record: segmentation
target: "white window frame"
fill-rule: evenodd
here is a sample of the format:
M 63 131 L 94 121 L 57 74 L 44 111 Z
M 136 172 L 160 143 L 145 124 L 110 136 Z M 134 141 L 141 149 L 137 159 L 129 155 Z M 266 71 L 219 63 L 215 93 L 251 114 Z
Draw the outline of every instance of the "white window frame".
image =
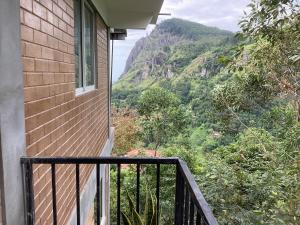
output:
M 97 74 L 96 69 L 96 48 L 97 50 L 96 43 L 96 20 L 95 16 L 96 14 L 94 9 L 91 4 L 88 0 L 79 0 L 80 2 L 80 12 L 81 16 L 80 20 L 81 24 L 81 31 L 80 29 L 81 37 L 80 47 L 81 49 L 81 53 L 79 61 L 79 71 L 81 78 L 80 77 L 81 83 L 81 87 L 76 88 L 75 92 L 76 96 L 78 96 L 94 90 L 96 89 Z M 85 46 L 84 48 L 85 40 L 85 7 L 88 7 L 90 11 L 91 11 L 93 16 L 92 31 L 92 40 L 91 47 L 93 52 L 92 61 L 92 71 L 94 79 L 94 85 L 91 85 L 87 86 L 86 83 L 86 77 L 85 68 L 86 64 L 84 63 L 85 51 Z M 75 75 L 76 77 L 76 72 Z M 76 78 L 75 81 L 76 83 Z

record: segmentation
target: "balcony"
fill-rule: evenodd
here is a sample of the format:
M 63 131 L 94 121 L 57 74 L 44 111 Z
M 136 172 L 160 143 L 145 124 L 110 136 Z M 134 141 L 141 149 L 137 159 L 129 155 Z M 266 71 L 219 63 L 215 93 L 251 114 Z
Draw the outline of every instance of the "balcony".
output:
M 116 212 L 116 220 L 114 224 L 118 225 L 123 224 L 121 214 L 122 210 L 122 203 L 127 200 L 125 196 L 121 194 L 121 190 L 125 188 L 122 184 L 122 170 L 127 170 L 129 165 L 136 175 L 134 189 L 135 195 L 135 207 L 138 213 L 141 209 L 141 185 L 141 177 L 145 175 L 145 168 L 152 167 L 152 178 L 154 187 L 152 190 L 155 194 L 156 198 L 157 218 L 156 224 L 160 223 L 161 198 L 163 181 L 166 179 L 166 175 L 162 173 L 162 167 L 166 167 L 175 171 L 171 173 L 174 177 L 167 177 L 175 187 L 164 187 L 172 190 L 174 207 L 171 211 L 173 212 L 172 221 L 171 223 L 177 225 L 218 225 L 218 224 L 191 173 L 185 162 L 177 158 L 137 158 L 115 157 L 81 158 L 70 158 L 66 157 L 60 158 L 39 158 L 35 157 L 31 158 L 21 158 L 24 177 L 25 200 L 26 216 L 27 225 L 35 225 L 35 208 L 34 203 L 35 201 L 33 167 L 41 165 L 45 165 L 49 166 L 49 173 L 51 173 L 51 185 L 52 225 L 58 225 L 57 178 L 57 168 L 62 165 L 66 165 L 74 167 L 75 193 L 76 217 L 77 225 L 82 225 L 81 214 L 81 203 L 80 198 L 81 192 L 80 188 L 81 170 L 84 166 L 88 166 L 96 168 L 96 187 L 95 210 L 95 224 L 101 225 L 101 205 L 100 200 L 101 196 L 100 189 L 100 165 L 110 165 L 112 170 L 116 173 L 115 183 L 111 181 L 110 186 L 115 185 L 116 191 L 116 204 L 111 204 L 110 209 L 114 208 Z M 46 196 L 41 200 L 46 202 Z

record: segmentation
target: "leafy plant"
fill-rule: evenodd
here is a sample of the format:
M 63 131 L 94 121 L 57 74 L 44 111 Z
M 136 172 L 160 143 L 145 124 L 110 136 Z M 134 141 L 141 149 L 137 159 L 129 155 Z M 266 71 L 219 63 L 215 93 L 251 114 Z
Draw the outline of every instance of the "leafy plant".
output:
M 136 146 L 140 138 L 140 132 L 141 128 L 138 125 L 138 121 L 137 123 L 138 118 L 137 114 L 134 110 L 126 109 L 117 109 L 113 110 L 113 125 L 115 128 L 115 139 L 113 153 L 117 155 L 124 155 L 130 150 Z
M 156 87 L 143 92 L 138 102 L 138 111 L 141 116 L 140 123 L 143 128 L 143 133 L 147 144 L 154 143 L 156 150 L 160 146 L 165 143 L 173 136 L 177 135 L 179 131 L 185 129 L 187 126 L 189 121 L 187 112 L 182 106 L 177 96 L 170 92 L 162 88 Z
M 156 225 L 157 223 L 158 216 L 157 205 L 156 203 L 157 201 L 156 197 L 152 195 L 151 191 L 147 188 L 146 199 L 145 205 L 144 208 L 144 214 L 139 214 L 136 209 L 134 205 L 133 201 L 128 192 L 127 190 L 126 192 L 127 198 L 129 205 L 129 213 L 127 214 L 123 211 L 121 212 L 124 225 Z

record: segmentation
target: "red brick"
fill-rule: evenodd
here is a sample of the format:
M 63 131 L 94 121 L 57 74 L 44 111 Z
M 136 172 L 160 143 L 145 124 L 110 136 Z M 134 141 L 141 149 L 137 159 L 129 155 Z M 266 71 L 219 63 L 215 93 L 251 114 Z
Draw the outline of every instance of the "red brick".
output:
M 55 49 L 58 49 L 59 47 L 59 40 L 55 38 L 48 35 L 48 47 Z
M 47 36 L 46 34 L 36 30 L 34 30 L 34 42 L 41 45 L 45 45 L 43 46 L 47 45 Z
M 36 129 L 32 132 L 29 133 L 29 144 L 33 144 L 34 143 L 40 139 L 44 136 L 44 127 L 39 127 L 41 128 Z
M 63 11 L 62 10 L 58 5 L 54 4 L 53 5 L 53 13 L 59 17 L 60 18 L 62 18 Z
M 50 61 L 48 62 L 49 68 L 49 72 L 59 72 L 59 62 L 55 61 Z
M 57 39 L 62 39 L 63 35 L 62 34 L 63 32 L 55 27 L 54 28 L 54 37 L 59 38 Z
M 66 6 L 67 8 L 66 2 L 65 4 L 64 0 L 58 0 L 58 5 L 61 6 L 59 7 L 63 9 L 63 11 L 66 11 Z
M 75 68 L 73 64 L 63 63 L 61 63 L 59 64 L 60 72 L 74 72 L 75 70 Z
M 48 59 L 53 60 L 54 58 L 54 50 L 50 48 L 44 47 L 42 49 L 42 58 L 44 59 Z
M 63 41 L 72 45 L 73 45 L 74 41 L 73 37 L 66 33 L 63 33 L 63 40 L 62 38 Z
M 63 61 L 63 53 L 59 51 L 54 50 L 54 60 L 59 61 L 63 62 L 61 61 Z
M 74 56 L 70 54 L 66 54 L 65 52 L 64 57 L 64 62 L 72 64 L 70 63 L 73 63 L 74 59 L 73 61 L 74 57 Z
M 59 19 L 59 21 L 58 25 L 60 29 L 66 31 L 67 29 L 67 23 L 61 19 Z
M 24 24 L 35 29 L 40 30 L 41 26 L 41 22 L 40 18 L 26 11 L 24 11 Z
M 34 71 L 34 59 L 30 58 L 24 58 L 23 56 L 23 71 L 25 72 L 29 72 Z
M 32 0 L 20 0 L 20 6 L 25 9 L 29 11 L 32 11 Z
M 69 35 L 74 35 L 74 28 L 68 25 L 67 27 L 67 31 Z
M 59 44 L 58 49 L 63 52 L 68 52 L 68 45 L 62 41 L 59 41 Z
M 24 91 L 24 101 L 26 102 L 36 100 L 36 92 L 35 88 L 25 88 Z
M 65 1 L 67 4 L 67 9 L 70 8 L 70 10 L 73 10 L 73 4 L 74 4 L 73 0 L 65 0 Z
M 36 128 L 37 126 L 37 117 L 33 116 L 35 117 L 26 118 L 25 122 L 26 132 L 30 131 Z M 30 144 L 28 143 L 27 143 L 28 145 Z
M 39 0 L 42 5 L 43 5 L 51 11 L 52 11 L 52 7 L 53 3 L 52 0 Z
M 41 31 L 42 31 L 48 34 L 53 36 L 54 29 L 52 24 L 51 24 L 47 22 L 42 20 L 41 23 Z
M 35 62 L 35 71 L 40 72 L 48 72 L 48 61 L 46 60 L 36 59 Z
M 68 6 L 67 7 L 66 13 L 67 12 L 73 19 L 74 15 L 74 10 L 72 5 L 72 7 Z
M 64 74 L 58 73 L 57 72 L 54 76 L 54 82 L 57 83 L 64 83 Z
M 41 46 L 35 44 L 27 43 L 26 44 L 25 56 L 39 58 L 41 57 Z
M 56 95 L 55 98 L 56 105 L 60 105 L 60 104 L 64 103 L 64 94 L 60 94 L 62 95 Z
M 47 15 L 46 21 L 47 19 L 47 21 L 55 26 L 54 21 L 54 15 L 51 11 L 47 10 L 47 14 L 46 12 Z
M 62 17 L 65 22 L 70 25 L 72 24 L 72 19 L 67 13 L 63 12 L 63 17 Z
M 27 116 L 32 116 L 32 115 L 40 113 L 55 106 L 55 99 L 53 98 L 46 98 L 48 99 L 44 99 L 37 101 L 32 102 L 25 104 L 25 108 L 27 112 Z
M 43 73 L 43 84 L 53 84 L 54 82 L 54 74 L 52 73 Z M 49 63 L 49 68 L 50 66 L 50 61 Z M 49 89 L 49 94 L 50 92 L 50 87 Z M 49 69 L 50 71 L 50 68 Z
M 73 12 L 73 0 L 38 0 L 35 4 L 41 4 L 47 8 L 47 18 L 43 14 L 35 13 L 43 17 L 42 28 L 31 23 L 29 30 L 33 28 L 33 41 L 31 33 L 23 34 L 22 46 L 25 56 L 28 52 L 29 57 L 23 57 L 24 65 L 24 73 L 25 117 L 27 154 L 33 156 L 58 156 L 66 155 L 70 156 L 93 155 L 99 155 L 99 149 L 103 148 L 104 144 L 107 139 L 107 67 L 107 57 L 106 53 L 107 45 L 106 28 L 98 17 L 97 22 L 97 49 L 99 54 L 97 67 L 99 79 L 99 89 L 80 96 L 75 96 L 75 82 Z M 51 182 L 49 168 L 35 167 L 35 190 L 37 195 L 35 199 L 37 216 L 36 221 L 37 225 L 51 225 L 51 185 L 47 185 Z M 57 197 L 59 203 L 59 224 L 66 225 L 75 201 L 70 192 L 74 190 L 74 184 L 72 175 L 70 171 L 75 172 L 73 167 L 69 170 L 62 167 L 57 167 L 58 190 Z M 82 185 L 86 182 L 92 167 L 82 167 Z M 20 14 L 29 13 L 28 9 L 24 10 L 20 9 Z M 60 27 L 66 27 L 66 29 L 60 30 L 58 19 L 60 19 Z
M 21 9 L 20 12 L 20 20 L 21 24 L 24 24 L 24 10 Z
M 27 86 L 35 86 L 42 85 L 43 83 L 43 77 L 41 73 L 27 73 L 27 78 L 26 82 Z
M 41 18 L 46 20 L 47 18 L 47 10 L 46 8 L 35 1 L 33 3 L 33 13 L 38 16 L 41 17 Z
M 65 79 L 65 82 L 70 83 L 70 82 L 74 82 L 75 80 L 75 75 L 73 73 L 69 73 L 64 75 Z
M 33 41 L 33 29 L 29 27 L 22 25 L 21 26 L 21 36 L 22 40 L 28 41 L 31 42 Z
M 50 96 L 50 87 L 48 86 L 38 86 L 40 87 L 36 87 L 36 91 L 37 99 L 39 99 L 46 98 Z

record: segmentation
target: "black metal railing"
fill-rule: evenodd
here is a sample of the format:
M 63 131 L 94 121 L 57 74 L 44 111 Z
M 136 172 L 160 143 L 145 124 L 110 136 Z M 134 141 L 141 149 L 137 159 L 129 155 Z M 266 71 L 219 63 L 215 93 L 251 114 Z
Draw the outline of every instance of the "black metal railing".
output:
M 96 183 L 97 187 L 96 200 L 96 224 L 100 225 L 100 174 L 99 170 L 101 165 L 106 164 L 113 165 L 117 165 L 117 177 L 116 181 L 117 189 L 117 225 L 121 224 L 121 165 L 126 164 L 136 165 L 136 208 L 139 213 L 140 207 L 140 185 L 141 165 L 156 165 L 156 188 L 155 192 L 157 201 L 156 202 L 159 215 L 160 203 L 161 177 L 161 165 L 174 165 L 176 168 L 176 179 L 175 190 L 174 225 L 218 225 L 215 218 L 185 162 L 177 158 L 133 158 L 121 157 L 75 158 L 70 157 L 48 158 L 25 157 L 21 159 L 24 176 L 24 183 L 26 202 L 26 217 L 27 225 L 35 225 L 34 189 L 33 170 L 33 165 L 51 165 L 52 206 L 52 217 L 53 225 L 58 225 L 57 210 L 57 196 L 56 165 L 75 165 L 76 199 L 76 207 L 77 225 L 80 225 L 80 168 L 81 165 L 96 165 Z

